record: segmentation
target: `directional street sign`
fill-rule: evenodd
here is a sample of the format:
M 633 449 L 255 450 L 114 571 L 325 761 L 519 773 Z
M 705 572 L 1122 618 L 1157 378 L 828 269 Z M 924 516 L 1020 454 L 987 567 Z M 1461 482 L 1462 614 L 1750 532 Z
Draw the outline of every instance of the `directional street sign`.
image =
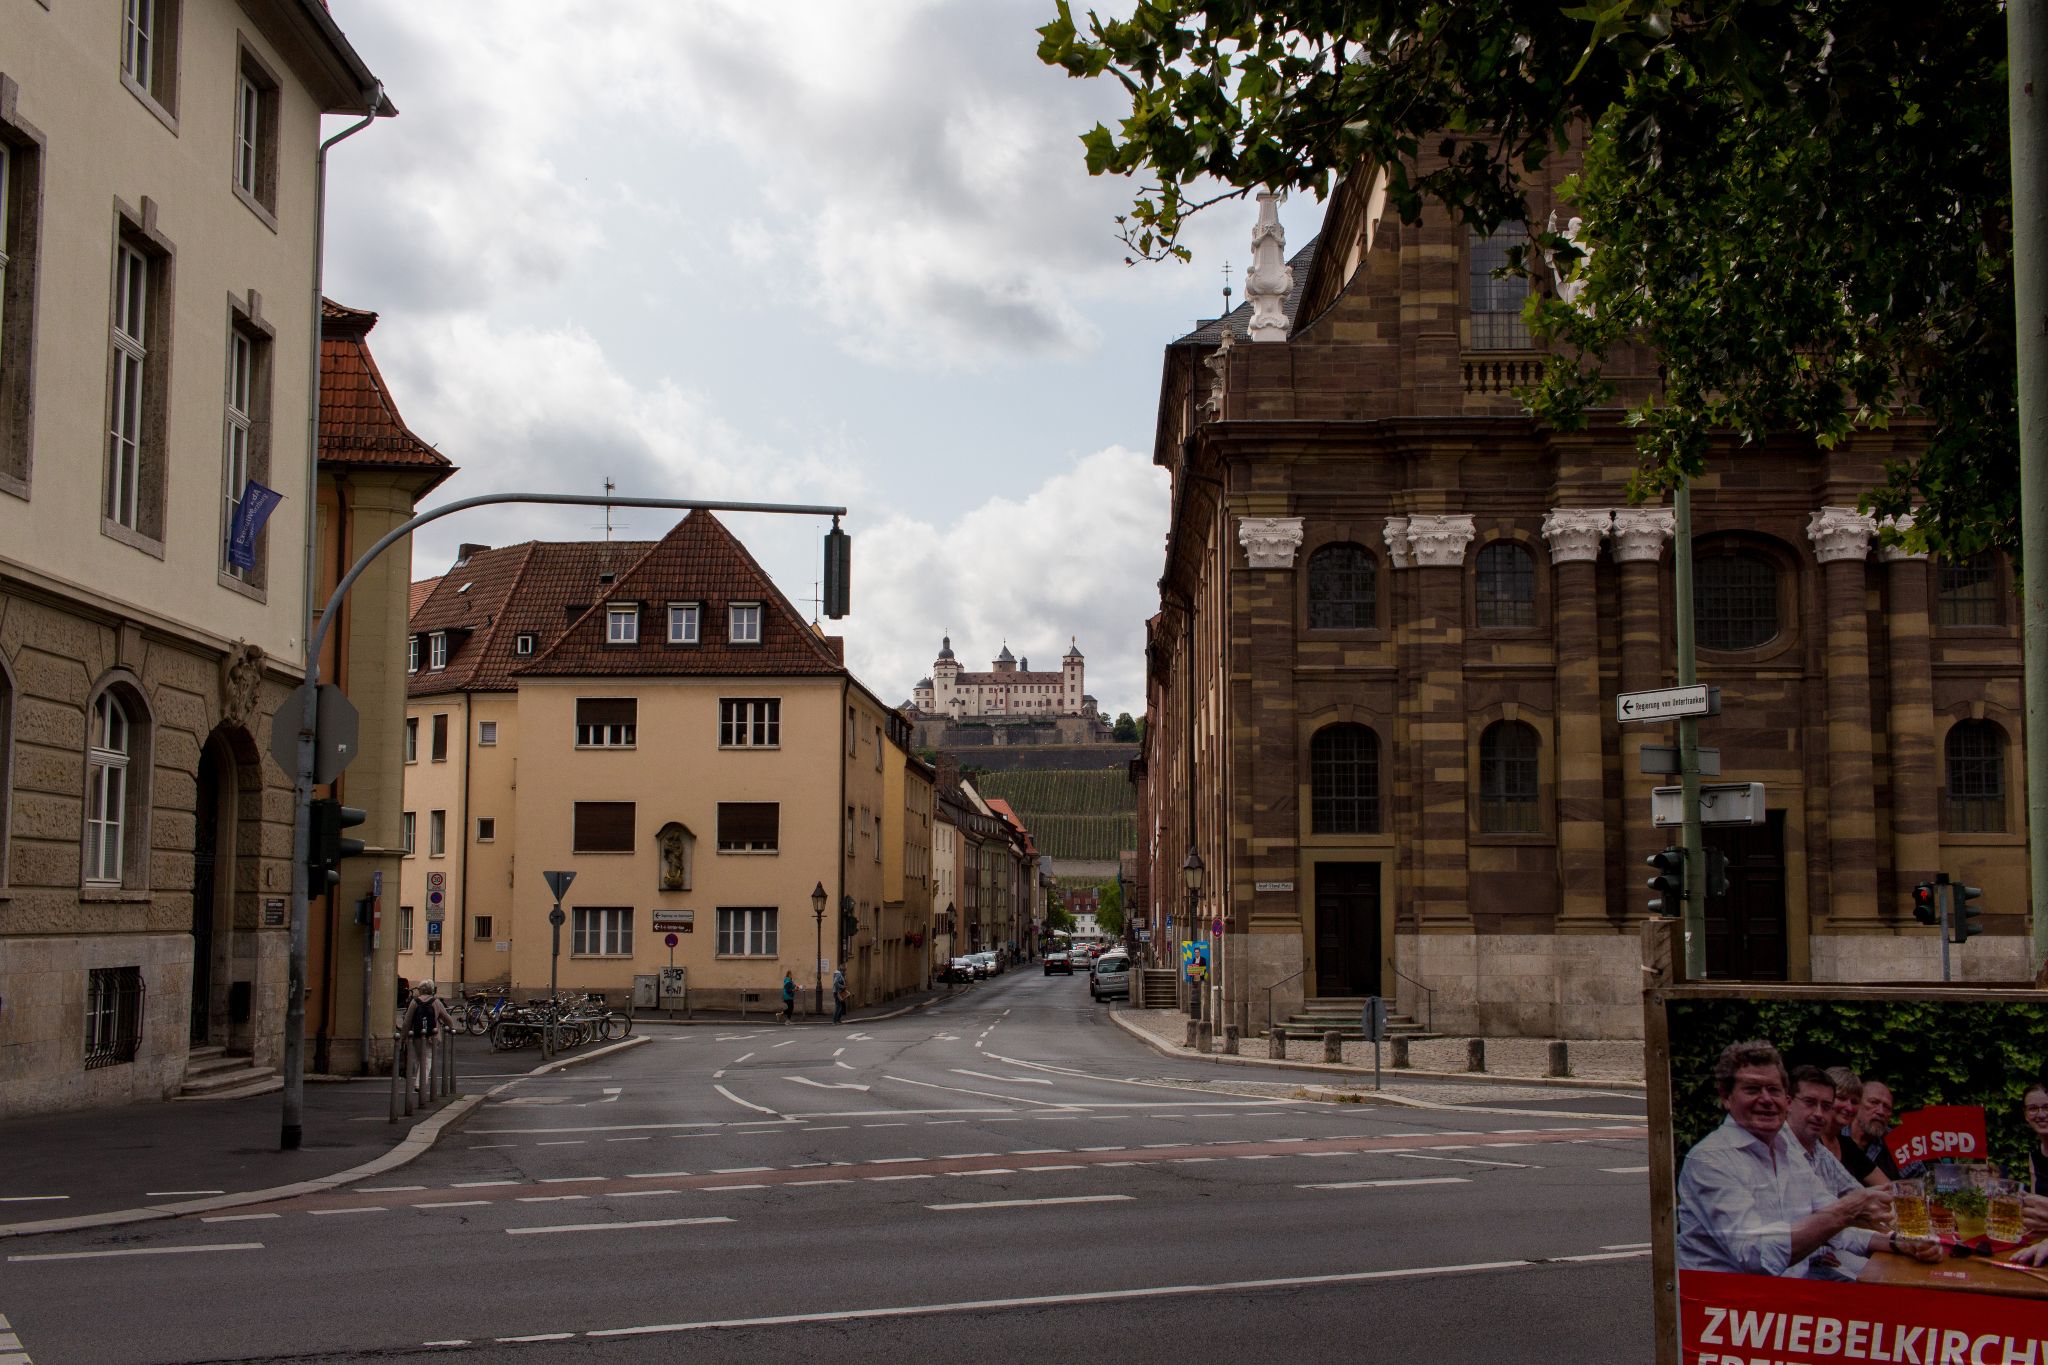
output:
M 1702 784 L 1699 796 L 1699 816 L 1701 825 L 1758 825 L 1766 823 L 1767 815 L 1764 784 L 1759 783 Z M 1653 826 L 1658 827 L 1677 827 L 1683 824 L 1683 787 L 1657 787 L 1652 790 Z
M 1654 721 L 1718 713 L 1717 699 L 1709 695 L 1714 690 L 1704 683 L 1684 686 L 1620 694 L 1616 700 L 1618 722 Z

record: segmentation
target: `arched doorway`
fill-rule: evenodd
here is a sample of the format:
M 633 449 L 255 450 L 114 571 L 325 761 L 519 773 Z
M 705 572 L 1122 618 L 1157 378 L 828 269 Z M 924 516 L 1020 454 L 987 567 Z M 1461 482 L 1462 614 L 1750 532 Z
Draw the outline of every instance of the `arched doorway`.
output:
M 223 861 L 220 834 L 224 823 L 220 817 L 222 796 L 220 745 L 210 741 L 202 751 L 197 774 L 191 932 L 193 937 L 192 984 L 190 1007 L 190 1042 L 199 1047 L 211 1042 L 216 928 L 219 907 L 218 870 Z
M 251 986 L 235 991 L 235 979 L 250 980 L 257 974 L 249 957 L 255 938 L 238 933 L 237 897 L 247 902 L 258 887 L 254 854 L 260 843 L 261 761 L 247 732 L 223 725 L 209 736 L 201 751 L 195 782 L 191 924 L 193 951 L 189 1038 L 193 1046 L 247 1047 Z

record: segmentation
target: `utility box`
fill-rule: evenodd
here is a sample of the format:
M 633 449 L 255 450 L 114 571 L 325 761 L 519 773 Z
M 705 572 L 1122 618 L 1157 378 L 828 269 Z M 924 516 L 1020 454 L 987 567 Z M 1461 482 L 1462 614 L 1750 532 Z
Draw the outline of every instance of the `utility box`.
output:
M 666 1009 L 683 1008 L 687 997 L 687 967 L 665 967 L 660 971 L 658 990 L 660 1007 Z
M 635 975 L 633 979 L 633 1008 L 638 1009 L 655 1009 L 657 1004 L 657 987 L 658 979 L 657 975 Z

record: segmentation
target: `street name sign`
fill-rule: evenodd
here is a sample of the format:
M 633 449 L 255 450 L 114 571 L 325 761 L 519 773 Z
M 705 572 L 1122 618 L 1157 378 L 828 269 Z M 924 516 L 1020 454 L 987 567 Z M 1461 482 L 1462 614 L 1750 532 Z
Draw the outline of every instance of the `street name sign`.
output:
M 1699 817 L 1701 825 L 1761 825 L 1767 821 L 1765 786 L 1761 783 L 1703 784 L 1699 790 Z M 1652 796 L 1653 825 L 1659 828 L 1678 827 L 1684 824 L 1683 787 L 1653 787 Z
M 1679 747 L 1646 745 L 1640 750 L 1639 771 L 1646 775 L 1662 775 L 1675 776 L 1681 774 Z M 1700 776 L 1721 776 L 1721 755 L 1718 747 L 1700 746 L 1697 751 Z
M 1708 684 L 1691 685 L 1619 694 L 1616 701 L 1618 721 L 1623 723 L 1661 720 L 1715 714 Z
M 652 928 L 654 932 L 669 932 L 692 933 L 694 929 L 694 909 L 655 909 L 651 912 L 652 918 Z

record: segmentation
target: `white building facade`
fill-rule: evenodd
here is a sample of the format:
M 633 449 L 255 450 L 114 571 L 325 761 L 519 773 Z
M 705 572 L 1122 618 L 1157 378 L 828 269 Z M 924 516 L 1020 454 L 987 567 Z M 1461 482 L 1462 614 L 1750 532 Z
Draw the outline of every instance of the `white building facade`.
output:
M 946 635 L 930 675 L 916 684 L 912 700 L 919 713 L 949 721 L 1031 718 L 1092 715 L 1094 700 L 1085 693 L 1085 659 L 1072 642 L 1059 670 L 1033 672 L 1004 645 L 988 672 L 964 672 Z

